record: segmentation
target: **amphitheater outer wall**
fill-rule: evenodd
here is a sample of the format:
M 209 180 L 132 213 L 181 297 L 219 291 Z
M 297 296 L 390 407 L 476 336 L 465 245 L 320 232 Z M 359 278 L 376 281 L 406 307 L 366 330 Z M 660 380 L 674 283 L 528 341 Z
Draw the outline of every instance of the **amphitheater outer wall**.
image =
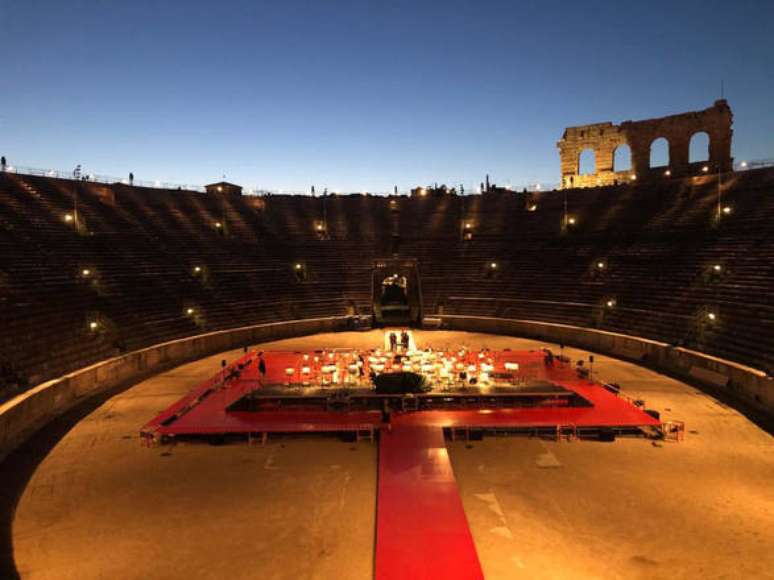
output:
M 328 317 L 249 326 L 204 334 L 162 343 L 103 361 L 41 384 L 0 405 L 0 461 L 32 434 L 57 416 L 66 412 L 88 398 L 173 366 L 232 349 L 267 341 L 347 329 L 349 317 Z
M 638 363 L 691 383 L 708 387 L 733 399 L 738 400 L 770 417 L 774 417 L 774 379 L 761 371 L 734 362 L 652 340 L 621 334 L 561 324 L 536 321 L 455 315 L 439 315 L 443 328 L 538 339 L 572 346 Z

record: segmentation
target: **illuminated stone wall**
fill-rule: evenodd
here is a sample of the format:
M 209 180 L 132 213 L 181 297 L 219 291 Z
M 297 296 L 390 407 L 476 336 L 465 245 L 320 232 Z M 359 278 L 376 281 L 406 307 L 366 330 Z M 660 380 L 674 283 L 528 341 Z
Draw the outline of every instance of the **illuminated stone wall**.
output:
M 635 180 L 700 175 L 705 172 L 730 171 L 732 167 L 731 147 L 732 133 L 732 112 L 726 100 L 717 100 L 713 106 L 702 111 L 685 113 L 641 121 L 626 121 L 618 125 L 608 122 L 567 128 L 557 145 L 560 151 L 562 188 L 603 186 Z M 691 163 L 689 159 L 690 140 L 695 134 L 705 132 L 709 138 L 709 160 Z M 669 145 L 669 166 L 650 168 L 651 145 L 659 138 L 665 138 Z M 621 145 L 628 145 L 631 152 L 631 168 L 621 171 L 614 167 L 615 150 Z M 595 173 L 580 174 L 580 155 L 587 149 L 593 151 L 595 158 Z

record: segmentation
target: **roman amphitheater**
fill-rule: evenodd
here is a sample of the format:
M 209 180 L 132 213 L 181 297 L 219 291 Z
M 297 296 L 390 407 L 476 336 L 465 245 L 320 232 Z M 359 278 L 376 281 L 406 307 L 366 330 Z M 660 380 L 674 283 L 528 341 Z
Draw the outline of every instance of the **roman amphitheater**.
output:
M 423 186 L 404 194 L 248 195 L 226 181 L 198 191 L 7 170 L 0 174 L 0 363 L 1 577 L 38 579 L 89 578 L 774 578 L 774 378 L 774 168 L 741 166 L 731 159 L 731 108 L 720 100 L 707 110 L 649 121 L 569 127 L 560 142 L 562 185 L 554 190 L 512 190 L 487 184 L 476 194 Z M 669 139 L 670 162 L 651 168 L 648 149 L 656 138 Z M 689 160 L 688 143 L 698 131 L 709 135 L 706 159 Z M 582 176 L 577 160 L 584 149 L 595 150 L 598 172 Z M 616 150 L 631 147 L 630 169 L 615 167 Z

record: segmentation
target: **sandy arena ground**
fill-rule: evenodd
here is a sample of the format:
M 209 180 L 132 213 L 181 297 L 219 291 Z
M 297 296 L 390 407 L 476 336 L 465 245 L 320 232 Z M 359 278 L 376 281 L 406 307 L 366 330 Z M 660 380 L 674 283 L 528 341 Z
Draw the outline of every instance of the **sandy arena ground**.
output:
M 142 447 L 137 432 L 147 420 L 218 370 L 219 359 L 235 360 L 242 351 L 231 351 L 161 373 L 112 397 L 75 425 L 37 467 L 18 504 L 12 527 L 13 556 L 20 577 L 32 579 L 366 579 L 372 577 L 377 453 L 375 443 L 350 444 L 330 437 L 289 437 L 272 439 L 267 446 L 189 444 L 149 449 Z M 489 437 L 480 442 L 447 444 L 486 578 L 490 580 L 520 578 L 774 578 L 774 443 L 772 437 L 732 409 L 692 387 L 628 363 L 598 355 L 594 370 L 598 378 L 620 383 L 628 395 L 643 398 L 664 417 L 686 420 L 688 432 L 684 443 L 656 443 L 643 439 L 618 439 L 615 443 L 546 441 L 511 437 Z M 523 349 L 536 348 L 547 343 L 483 334 L 417 331 L 417 344 Z M 372 347 L 381 344 L 382 332 L 337 333 L 266 343 L 261 349 L 308 349 L 324 347 Z M 587 353 L 565 348 L 574 359 Z

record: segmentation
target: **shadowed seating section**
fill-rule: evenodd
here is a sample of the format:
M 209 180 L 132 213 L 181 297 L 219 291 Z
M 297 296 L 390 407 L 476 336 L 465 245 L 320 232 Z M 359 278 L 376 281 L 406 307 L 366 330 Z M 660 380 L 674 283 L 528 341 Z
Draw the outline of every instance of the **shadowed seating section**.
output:
M 373 260 L 393 256 L 417 259 L 425 315 L 440 313 L 527 319 L 599 328 L 678 344 L 772 372 L 774 362 L 774 171 L 757 170 L 723 176 L 719 207 L 717 178 L 707 177 L 594 189 L 464 196 L 386 197 L 363 195 L 234 197 L 8 174 L 0 174 L 0 352 L 2 396 L 113 355 L 179 337 L 257 323 L 371 312 L 371 271 Z

